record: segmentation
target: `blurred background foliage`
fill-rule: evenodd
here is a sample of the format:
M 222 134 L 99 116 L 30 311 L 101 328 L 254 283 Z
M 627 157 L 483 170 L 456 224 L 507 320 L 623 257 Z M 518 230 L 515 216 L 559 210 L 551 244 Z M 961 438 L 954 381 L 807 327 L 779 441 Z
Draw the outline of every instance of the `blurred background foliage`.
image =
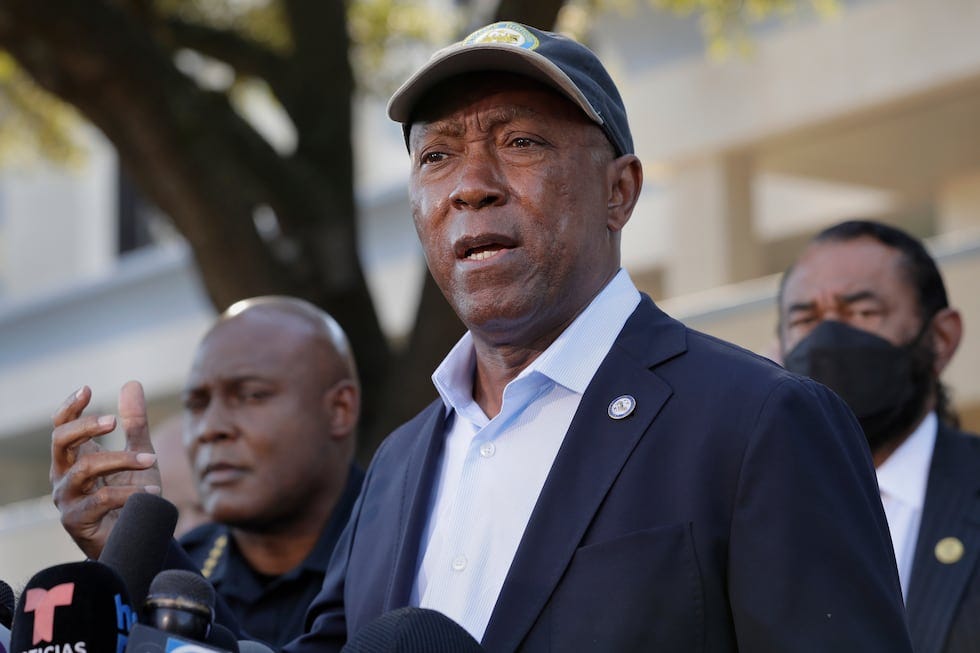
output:
M 456 13 L 448 14 L 418 0 L 354 0 L 348 4 L 347 21 L 352 45 L 350 56 L 359 88 L 364 92 L 385 97 L 407 75 L 405 49 L 429 49 L 448 42 L 482 21 L 472 2 L 456 3 Z M 698 14 L 708 56 L 716 58 L 750 54 L 752 45 L 746 29 L 753 24 L 774 16 L 788 16 L 807 8 L 828 19 L 839 12 L 839 0 L 569 0 L 560 8 L 554 28 L 586 41 L 592 16 L 596 11 L 613 10 L 629 16 L 642 3 L 680 15 Z M 65 164 L 77 163 L 84 150 L 71 134 L 80 118 L 71 106 L 39 87 L 6 52 L 0 51 L 0 166 L 26 165 L 37 157 Z M 155 11 L 177 22 L 199 26 L 215 37 L 222 32 L 242 38 L 277 55 L 289 56 L 293 44 L 282 0 L 154 0 Z M 248 76 L 232 67 L 227 92 L 234 93 Z

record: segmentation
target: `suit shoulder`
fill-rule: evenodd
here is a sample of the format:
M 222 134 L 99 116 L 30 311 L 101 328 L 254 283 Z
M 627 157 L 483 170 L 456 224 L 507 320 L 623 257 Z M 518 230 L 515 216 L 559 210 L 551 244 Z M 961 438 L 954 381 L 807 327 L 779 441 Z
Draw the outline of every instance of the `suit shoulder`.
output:
M 379 446 L 372 460 L 372 466 L 390 456 L 402 456 L 408 448 L 414 445 L 420 432 L 430 420 L 436 419 L 445 414 L 444 405 L 441 399 L 436 399 L 412 418 L 398 427 L 387 436 Z
M 734 383 L 740 385 L 754 385 L 771 389 L 776 386 L 808 388 L 817 384 L 811 380 L 790 372 L 772 360 L 735 344 L 690 328 L 686 328 L 687 349 L 682 359 L 686 358 L 685 364 L 699 370 L 703 370 L 702 379 L 714 379 L 721 383 Z

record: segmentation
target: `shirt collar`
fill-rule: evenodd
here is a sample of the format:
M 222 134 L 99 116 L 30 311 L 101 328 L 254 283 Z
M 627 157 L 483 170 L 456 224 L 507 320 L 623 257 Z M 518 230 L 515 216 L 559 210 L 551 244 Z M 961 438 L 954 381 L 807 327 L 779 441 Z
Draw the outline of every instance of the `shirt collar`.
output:
M 921 509 L 924 504 L 924 500 L 930 466 L 938 428 L 938 420 L 935 412 L 930 412 L 913 432 L 876 470 L 879 487 L 881 492 L 911 507 Z
M 620 269 L 613 278 L 549 347 L 517 377 L 521 378 L 536 372 L 575 392 L 583 393 L 629 317 L 640 302 L 640 295 L 625 269 Z M 432 380 L 447 409 L 458 411 L 472 402 L 473 382 L 476 359 L 471 333 L 467 332 L 453 348 L 433 374 Z

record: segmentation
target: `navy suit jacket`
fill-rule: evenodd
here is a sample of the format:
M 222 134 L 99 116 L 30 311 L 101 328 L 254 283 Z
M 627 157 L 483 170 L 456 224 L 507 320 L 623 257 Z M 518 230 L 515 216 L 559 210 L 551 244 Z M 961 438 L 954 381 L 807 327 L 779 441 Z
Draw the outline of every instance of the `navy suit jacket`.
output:
M 586 390 L 532 514 L 481 642 L 489 652 L 674 651 L 722 653 L 726 651 L 908 653 L 911 649 L 894 559 L 867 445 L 851 412 L 827 389 L 734 346 L 693 331 L 665 315 L 644 296 Z M 346 638 L 383 613 L 408 604 L 420 557 L 420 546 L 446 430 L 446 410 L 438 400 L 393 433 L 378 450 L 344 536 L 338 544 L 323 588 L 307 615 L 307 634 L 284 649 L 291 653 L 338 650 Z M 624 394 L 636 398 L 635 412 L 615 421 L 606 414 L 611 401 Z
M 916 653 L 974 653 L 980 650 L 980 541 L 980 438 L 940 425 L 929 473 L 923 513 L 907 599 L 908 619 Z M 936 544 L 949 537 L 957 538 L 963 544 L 963 555 L 955 561 L 940 562 L 936 555 Z

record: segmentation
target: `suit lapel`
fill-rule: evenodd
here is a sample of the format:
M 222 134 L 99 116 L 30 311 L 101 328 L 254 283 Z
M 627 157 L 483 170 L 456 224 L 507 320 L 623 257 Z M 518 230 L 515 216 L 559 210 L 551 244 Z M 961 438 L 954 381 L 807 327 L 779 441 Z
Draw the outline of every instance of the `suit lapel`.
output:
M 980 498 L 977 491 L 980 486 L 980 477 L 977 473 L 980 461 L 972 447 L 963 447 L 957 436 L 940 425 L 929 474 L 926 496 L 907 600 L 909 625 L 915 650 L 919 653 L 937 653 L 941 650 L 961 596 L 980 555 Z M 955 563 L 943 563 L 937 559 L 936 544 L 951 536 L 962 542 L 963 554 Z
M 405 468 L 406 472 L 401 504 L 398 508 L 399 539 L 395 549 L 397 553 L 393 571 L 385 600 L 385 611 L 389 611 L 409 604 L 412 587 L 415 579 L 422 534 L 428 516 L 431 493 L 444 443 L 446 409 L 440 399 L 429 407 L 429 413 L 423 422 Z
M 685 329 L 654 307 L 649 298 L 645 298 L 629 320 L 585 392 L 534 509 L 499 596 L 483 639 L 483 646 L 491 651 L 510 652 L 517 648 L 548 601 L 617 475 L 671 393 L 671 388 L 648 369 L 657 363 L 684 351 Z M 635 409 L 627 418 L 615 420 L 608 415 L 610 403 L 625 394 L 635 398 Z

